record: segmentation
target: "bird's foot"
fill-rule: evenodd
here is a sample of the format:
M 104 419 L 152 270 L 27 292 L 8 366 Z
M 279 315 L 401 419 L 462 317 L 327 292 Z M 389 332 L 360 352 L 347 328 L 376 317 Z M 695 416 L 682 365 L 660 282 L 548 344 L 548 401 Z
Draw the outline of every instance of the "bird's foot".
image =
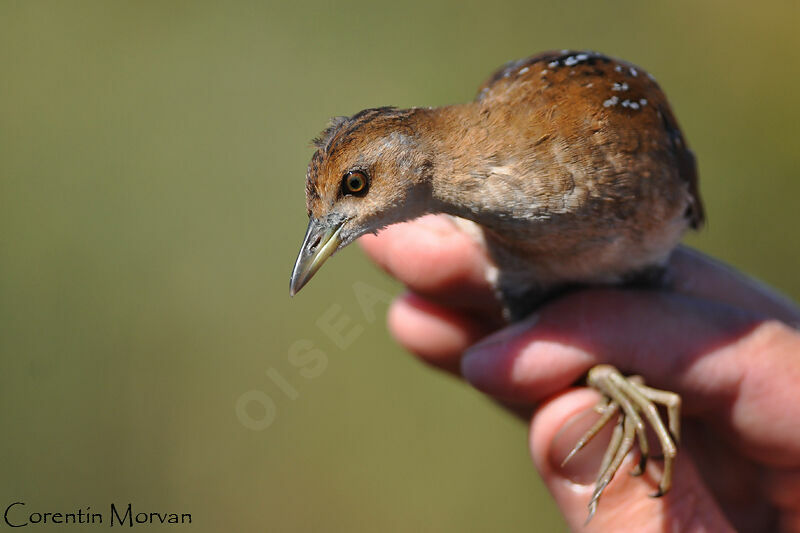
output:
M 637 439 L 641 455 L 639 463 L 630 474 L 641 475 L 644 471 L 649 454 L 649 447 L 643 417 L 652 426 L 660 445 L 664 460 L 663 472 L 657 491 L 653 496 L 658 497 L 669 491 L 672 481 L 673 465 L 679 438 L 679 417 L 681 401 L 677 394 L 647 387 L 640 376 L 625 377 L 615 368 L 609 365 L 597 365 L 590 370 L 587 379 L 588 385 L 601 393 L 604 398 L 594 408 L 601 416 L 597 421 L 580 439 L 561 465 L 568 461 L 592 439 L 609 422 L 616 417 L 616 422 L 609 445 L 603 458 L 589 506 L 588 524 L 596 511 L 599 499 Z M 665 425 L 658 411 L 657 404 L 665 405 L 669 424 Z

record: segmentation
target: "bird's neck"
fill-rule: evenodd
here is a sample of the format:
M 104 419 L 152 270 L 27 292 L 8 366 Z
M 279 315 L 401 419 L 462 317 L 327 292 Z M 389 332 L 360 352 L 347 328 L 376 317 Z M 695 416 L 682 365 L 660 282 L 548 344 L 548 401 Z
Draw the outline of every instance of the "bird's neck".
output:
M 517 161 L 508 160 L 508 141 L 498 140 L 492 129 L 490 120 L 482 113 L 478 104 L 468 103 L 429 110 L 419 117 L 419 126 L 425 140 L 425 149 L 433 161 L 430 189 L 433 201 L 432 210 L 449 214 L 472 220 L 487 228 L 503 232 L 518 219 L 533 220 L 538 206 L 520 184 L 527 176 L 521 175 Z

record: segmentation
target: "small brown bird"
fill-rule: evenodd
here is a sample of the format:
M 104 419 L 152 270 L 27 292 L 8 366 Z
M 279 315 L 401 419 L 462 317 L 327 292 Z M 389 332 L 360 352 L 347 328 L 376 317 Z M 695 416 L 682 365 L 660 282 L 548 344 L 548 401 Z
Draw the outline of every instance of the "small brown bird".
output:
M 364 110 L 350 117 L 336 117 L 318 139 L 305 179 L 309 225 L 291 277 L 290 294 L 300 291 L 327 258 L 362 235 L 429 213 L 443 213 L 474 222 L 496 268 L 490 275 L 509 322 L 522 319 L 549 298 L 573 287 L 599 285 L 659 285 L 668 257 L 687 228 L 697 228 L 704 222 L 695 162 L 664 95 L 653 77 L 637 66 L 593 52 L 565 51 L 546 53 L 506 64 L 485 81 L 473 102 L 437 108 L 398 109 L 390 107 Z M 649 451 L 644 419 L 654 428 L 665 460 L 657 496 L 669 491 L 679 431 L 680 398 L 676 394 L 647 387 L 639 376 L 625 377 L 608 364 L 591 368 L 586 383 L 603 394 L 599 420 L 580 440 L 566 460 L 585 445 L 607 423 L 616 418 L 616 426 L 589 505 L 591 519 L 601 494 L 637 440 L 642 457 L 635 473 L 642 473 Z M 666 405 L 668 424 L 661 419 L 656 404 Z

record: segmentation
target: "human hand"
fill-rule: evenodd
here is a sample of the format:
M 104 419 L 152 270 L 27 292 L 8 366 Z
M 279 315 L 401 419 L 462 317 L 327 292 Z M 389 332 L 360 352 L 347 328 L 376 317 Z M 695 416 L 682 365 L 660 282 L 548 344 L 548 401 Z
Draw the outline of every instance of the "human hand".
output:
M 571 529 L 587 531 L 776 531 L 800 531 L 800 331 L 800 312 L 793 304 L 763 286 L 694 251 L 682 248 L 674 253 L 669 266 L 673 283 L 671 291 L 599 289 L 576 292 L 547 304 L 526 321 L 503 328 L 498 307 L 484 275 L 489 262 L 482 248 L 444 216 L 430 216 L 360 239 L 369 256 L 410 289 L 393 303 L 388 318 L 390 330 L 402 345 L 431 364 L 462 375 L 469 383 L 518 412 L 535 409 L 531 419 L 530 447 L 533 460 Z M 660 474 L 649 467 L 646 476 L 634 477 L 625 474 L 635 466 L 630 456 L 603 494 L 596 517 L 584 527 L 597 468 L 609 437 L 600 435 L 564 467 L 559 464 L 594 418 L 585 414 L 598 400 L 595 392 L 572 385 L 594 365 L 607 362 L 626 373 L 642 375 L 650 386 L 679 393 L 683 399 L 682 435 L 672 490 L 662 498 L 650 498 Z

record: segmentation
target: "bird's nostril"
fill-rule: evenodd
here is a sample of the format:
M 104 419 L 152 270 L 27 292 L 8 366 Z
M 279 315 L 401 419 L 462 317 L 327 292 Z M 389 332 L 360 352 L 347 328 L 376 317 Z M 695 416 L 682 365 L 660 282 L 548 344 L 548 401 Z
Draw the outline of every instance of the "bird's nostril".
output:
M 313 253 L 318 245 L 319 245 L 321 238 L 321 234 L 314 239 L 314 241 L 309 244 L 308 248 L 308 252 Z

